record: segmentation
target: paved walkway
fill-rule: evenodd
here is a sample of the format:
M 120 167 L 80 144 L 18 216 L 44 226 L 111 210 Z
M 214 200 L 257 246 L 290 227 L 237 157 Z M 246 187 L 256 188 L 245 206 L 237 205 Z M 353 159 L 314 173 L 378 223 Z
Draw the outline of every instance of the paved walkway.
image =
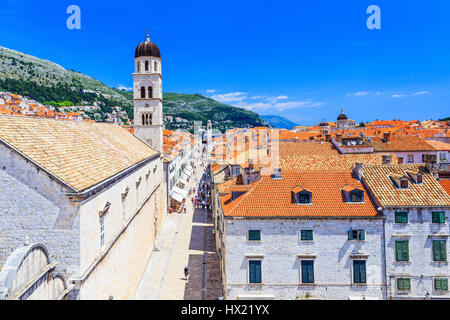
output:
M 186 214 L 172 214 L 167 216 L 156 246 L 158 250 L 153 252 L 136 295 L 135 299 L 142 300 L 179 300 L 186 299 L 199 300 L 204 298 L 209 299 L 216 299 L 221 293 L 221 284 L 219 272 L 219 261 L 215 247 L 214 229 L 211 217 L 211 213 L 207 214 L 205 209 L 195 209 L 191 201 L 187 198 Z M 199 182 L 204 169 L 200 167 L 195 173 Z M 189 281 L 185 278 L 183 270 L 186 265 L 189 269 Z M 204 292 L 203 287 L 207 288 Z

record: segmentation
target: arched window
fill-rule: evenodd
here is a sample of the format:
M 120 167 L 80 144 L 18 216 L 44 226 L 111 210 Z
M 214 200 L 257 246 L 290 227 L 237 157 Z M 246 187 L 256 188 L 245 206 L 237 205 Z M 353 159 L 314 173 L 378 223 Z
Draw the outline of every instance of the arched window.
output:
M 145 61 L 145 71 L 148 71 L 149 67 L 149 62 L 147 61 Z
M 141 99 L 145 99 L 145 87 L 141 87 Z
M 149 113 L 145 112 L 147 113 L 142 113 L 142 125 L 146 125 L 145 126 L 153 124 L 152 123 L 152 113 Z
M 158 72 L 158 64 L 155 60 L 154 65 L 154 71 L 157 72 Z
M 145 125 L 145 114 L 142 114 L 142 125 Z
M 153 98 L 152 87 L 148 87 L 148 98 Z
M 138 61 L 137 60 L 136 67 L 137 72 L 140 72 L 140 62 Z

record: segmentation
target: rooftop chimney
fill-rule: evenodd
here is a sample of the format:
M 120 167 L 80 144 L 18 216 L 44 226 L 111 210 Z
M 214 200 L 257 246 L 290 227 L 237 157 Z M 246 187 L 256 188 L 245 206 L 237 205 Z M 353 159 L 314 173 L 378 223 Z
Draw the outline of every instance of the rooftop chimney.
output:
M 390 140 L 390 132 L 385 132 L 384 134 L 383 132 L 383 137 L 385 142 L 389 142 Z
M 358 180 L 361 180 L 362 178 L 364 166 L 363 163 L 358 162 L 356 163 L 355 164 L 355 168 L 354 166 L 355 173 L 357 177 Z
M 274 173 L 272 174 L 272 178 L 275 179 L 282 179 L 282 169 L 280 168 L 274 168 Z

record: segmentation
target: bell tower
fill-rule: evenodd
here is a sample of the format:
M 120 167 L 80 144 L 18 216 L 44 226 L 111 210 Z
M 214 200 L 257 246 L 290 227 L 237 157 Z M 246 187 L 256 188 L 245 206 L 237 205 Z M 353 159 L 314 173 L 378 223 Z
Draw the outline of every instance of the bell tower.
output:
M 147 34 L 147 39 L 137 46 L 135 53 L 135 71 L 133 75 L 134 109 L 134 135 L 155 150 L 162 153 L 163 151 L 162 143 L 163 143 L 162 87 L 161 58 L 159 48 L 152 42 Z

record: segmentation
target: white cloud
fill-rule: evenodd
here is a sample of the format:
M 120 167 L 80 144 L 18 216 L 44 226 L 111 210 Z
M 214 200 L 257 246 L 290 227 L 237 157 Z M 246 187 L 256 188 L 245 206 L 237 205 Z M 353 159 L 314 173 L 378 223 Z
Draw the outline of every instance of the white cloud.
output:
M 404 94 L 393 94 L 392 97 L 395 98 L 401 98 L 407 96 Z
M 360 92 L 351 93 L 347 93 L 347 96 L 353 96 L 355 97 L 368 95 L 369 93 L 370 92 L 362 91 L 358 91 Z
M 208 93 L 214 93 L 217 91 L 213 89 L 209 89 L 205 91 Z
M 119 85 L 118 84 L 117 89 L 122 90 L 128 91 L 132 91 L 134 89 L 131 87 L 127 87 L 123 85 Z
M 235 93 L 219 94 L 211 96 L 212 99 L 222 102 L 239 102 L 245 100 L 247 97 L 247 93 L 245 92 L 233 92 Z
M 275 97 L 268 98 L 271 100 L 283 100 L 288 99 L 288 96 L 282 95 Z
M 413 92 L 413 96 L 420 95 L 424 95 L 429 93 L 429 91 L 419 91 L 414 93 Z
M 276 103 L 273 107 L 275 109 L 282 111 L 289 109 L 298 108 L 309 107 L 311 103 L 311 101 L 307 100 L 305 101 L 292 101 L 280 103 Z
M 324 103 L 320 102 L 316 103 L 314 103 L 309 105 L 308 107 L 318 107 L 324 105 Z

